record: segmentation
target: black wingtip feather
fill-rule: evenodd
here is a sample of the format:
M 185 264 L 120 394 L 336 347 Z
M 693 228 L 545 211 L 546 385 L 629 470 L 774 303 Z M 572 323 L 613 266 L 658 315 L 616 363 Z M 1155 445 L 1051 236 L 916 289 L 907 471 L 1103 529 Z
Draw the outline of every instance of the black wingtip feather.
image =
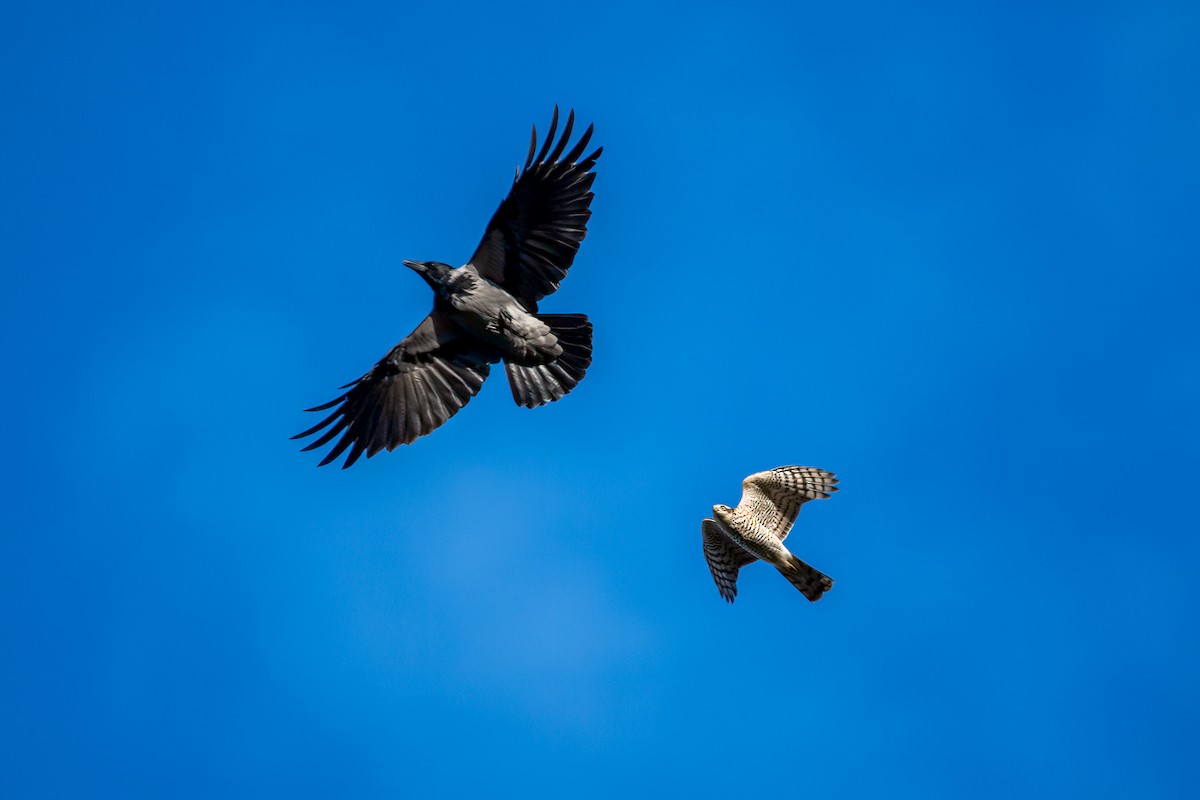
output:
M 543 143 L 543 146 L 536 159 L 537 163 L 543 163 L 550 148 L 553 143 L 557 128 L 559 116 L 558 106 L 556 104 L 549 129 Z
M 345 450 L 351 444 L 351 433 L 347 432 L 338 442 L 331 451 L 330 450 L 318 465 L 323 467 L 335 461 Z
M 328 425 L 332 422 L 343 412 L 339 409 L 327 417 L 317 424 L 301 433 L 295 435 L 289 438 L 294 440 L 304 438 L 314 434 Z
M 553 151 L 550 155 L 548 160 L 555 163 L 559 158 L 566 146 L 573 130 L 574 122 L 574 113 L 572 109 L 569 115 L 561 136 Z
M 365 441 L 359 438 L 355 443 L 342 466 L 341 469 L 347 469 L 355 463 L 361 456 L 365 449 Z
M 320 448 L 329 442 L 345 429 L 349 423 L 348 417 L 343 416 L 334 424 L 320 437 L 302 449 L 302 452 Z M 343 413 L 339 410 L 339 414 Z
M 589 125 L 580 139 L 566 156 L 564 160 L 569 163 L 576 163 L 579 157 L 583 152 L 590 140 L 594 130 L 594 123 Z
M 528 170 L 533 162 L 534 155 L 536 151 L 537 137 L 537 133 L 536 124 L 532 126 L 531 140 L 528 153 L 524 165 L 523 170 Z M 522 170 L 520 167 L 517 172 L 518 178 Z
M 345 394 L 344 394 L 326 403 L 312 408 L 304 409 L 304 413 L 311 413 L 326 410 L 338 404 L 345 399 Z M 343 389 L 347 387 L 339 387 Z

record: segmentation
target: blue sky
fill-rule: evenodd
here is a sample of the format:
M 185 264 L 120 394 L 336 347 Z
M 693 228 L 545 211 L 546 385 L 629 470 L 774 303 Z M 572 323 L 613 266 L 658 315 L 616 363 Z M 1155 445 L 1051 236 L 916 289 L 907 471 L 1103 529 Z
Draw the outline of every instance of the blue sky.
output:
M 1200 789 L 1195 490 L 1200 473 L 1198 283 L 1200 11 L 1191 3 L 721 3 L 492 6 L 364 3 L 47 4 L 9 9 L 0 31 L 0 257 L 5 277 L 7 520 L 0 563 L 3 700 L 0 793 L 7 797 L 486 796 L 1186 797 Z M 466 260 L 525 152 L 530 123 L 545 124 L 555 103 L 575 108 L 603 146 L 589 235 L 569 277 L 543 310 L 588 313 L 595 323 L 595 364 L 566 400 L 532 412 L 515 406 L 498 373 L 460 415 L 418 443 L 339 472 L 287 441 L 340 384 L 360 374 L 427 313 L 431 293 L 400 259 Z M 735 606 L 722 602 L 701 557 L 699 523 L 714 503 L 736 503 L 744 474 L 790 462 L 836 470 L 844 491 L 806 510 L 788 545 L 838 583 L 814 606 L 763 564 L 744 569 Z

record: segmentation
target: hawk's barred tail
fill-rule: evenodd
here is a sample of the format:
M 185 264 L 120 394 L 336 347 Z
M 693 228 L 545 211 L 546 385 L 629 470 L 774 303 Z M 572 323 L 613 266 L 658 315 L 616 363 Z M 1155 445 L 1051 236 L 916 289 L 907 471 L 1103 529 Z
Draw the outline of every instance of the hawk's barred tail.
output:
M 791 559 L 788 565 L 780 568 L 780 572 L 809 600 L 814 602 L 820 599 L 824 592 L 828 591 L 833 585 L 833 580 L 828 576 L 793 555 L 789 554 Z
M 506 362 L 505 366 L 515 403 L 528 408 L 534 408 L 559 399 L 572 390 L 582 379 L 592 359 L 592 325 L 586 316 L 581 314 L 540 314 L 536 317 L 549 326 L 558 340 L 564 352 L 554 362 L 538 366 L 523 366 Z

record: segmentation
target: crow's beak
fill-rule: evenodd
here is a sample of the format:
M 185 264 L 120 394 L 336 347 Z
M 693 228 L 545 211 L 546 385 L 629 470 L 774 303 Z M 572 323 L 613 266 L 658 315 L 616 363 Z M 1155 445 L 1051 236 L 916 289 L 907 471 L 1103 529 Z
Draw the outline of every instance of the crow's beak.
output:
M 424 274 L 426 271 L 426 265 L 422 262 L 408 260 L 404 260 L 403 262 L 405 266 L 419 273 Z

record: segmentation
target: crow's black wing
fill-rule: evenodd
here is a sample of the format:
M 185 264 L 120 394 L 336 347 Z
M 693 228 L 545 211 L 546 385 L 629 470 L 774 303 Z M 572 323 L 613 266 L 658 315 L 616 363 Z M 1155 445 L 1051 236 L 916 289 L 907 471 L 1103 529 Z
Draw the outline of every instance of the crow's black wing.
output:
M 368 459 L 384 448 L 390 451 L 432 431 L 447 421 L 478 392 L 498 356 L 468 337 L 435 309 L 421 324 L 362 377 L 341 388 L 349 390 L 331 401 L 307 411 L 321 411 L 337 406 L 333 413 L 315 426 L 291 438 L 303 438 L 328 428 L 318 439 L 304 447 L 305 451 L 321 447 L 341 434 L 340 439 L 319 464 L 324 467 L 350 448 L 342 469 L 349 467 L 365 452 Z
M 602 151 L 602 147 L 580 160 L 594 130 L 590 125 L 572 149 L 563 155 L 574 126 L 574 112 L 570 112 L 561 137 L 553 147 L 559 112 L 556 105 L 548 134 L 537 155 L 537 133 L 534 127 L 526 163 L 518 172 L 510 191 L 493 216 L 481 241 L 470 261 L 481 275 L 500 285 L 533 311 L 537 300 L 557 290 L 586 235 L 595 173 L 591 171 Z

